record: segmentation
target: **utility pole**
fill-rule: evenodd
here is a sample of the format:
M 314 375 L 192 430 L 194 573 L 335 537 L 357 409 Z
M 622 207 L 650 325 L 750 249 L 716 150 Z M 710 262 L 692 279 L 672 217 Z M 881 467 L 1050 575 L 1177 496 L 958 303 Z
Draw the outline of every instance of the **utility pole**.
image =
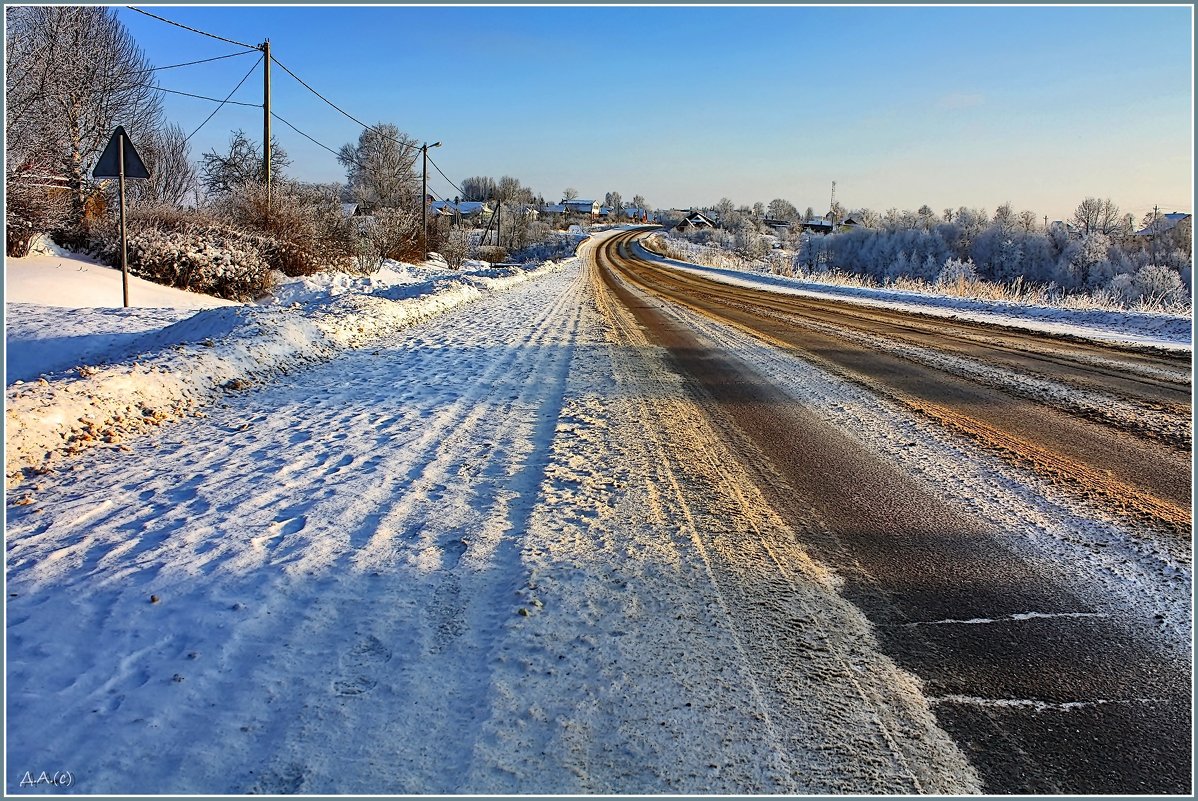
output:
M 501 238 L 502 232 L 502 198 L 497 200 L 496 242 L 497 247 L 502 247 L 502 242 Z
M 1154 266 L 1157 262 L 1157 239 L 1159 228 L 1159 206 L 1154 204 L 1152 224 L 1152 257 Z
M 422 191 L 421 195 L 422 215 L 422 251 L 424 260 L 428 260 L 427 233 L 427 214 L 428 210 L 427 189 L 427 169 L 428 159 L 427 152 L 430 147 L 437 147 L 441 146 L 441 142 L 437 141 L 431 145 L 426 142 L 422 145 Z
M 831 188 L 830 211 L 829 213 L 832 225 L 831 233 L 835 233 L 835 199 L 836 181 L 832 181 Z
M 271 63 L 270 42 L 267 38 L 261 46 L 263 53 L 264 79 L 263 94 L 264 100 L 263 107 L 264 111 L 263 124 L 263 173 L 266 192 L 266 209 L 268 221 L 270 216 L 271 206 L 271 156 L 271 92 L 270 85 Z

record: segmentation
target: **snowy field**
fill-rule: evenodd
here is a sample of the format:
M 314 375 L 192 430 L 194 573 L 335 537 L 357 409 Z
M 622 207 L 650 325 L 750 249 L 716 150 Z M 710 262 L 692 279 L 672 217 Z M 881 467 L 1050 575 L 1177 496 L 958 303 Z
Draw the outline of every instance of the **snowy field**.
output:
M 702 266 L 663 257 L 636 244 L 637 256 L 725 283 L 783 294 L 802 295 L 905 310 L 925 315 L 948 317 L 1109 342 L 1131 344 L 1171 350 L 1192 350 L 1192 317 L 1161 313 L 1096 310 L 1080 310 L 979 300 L 890 289 L 830 285 L 766 273 Z
M 836 592 L 840 578 L 806 554 L 794 524 L 775 515 L 656 349 L 620 311 L 596 303 L 585 257 L 524 272 L 403 265 L 372 279 L 326 278 L 290 283 L 267 304 L 109 311 L 103 321 L 53 308 L 43 295 L 12 306 L 7 349 L 26 365 L 7 387 L 7 791 L 15 794 L 23 771 L 70 770 L 78 794 L 357 793 L 960 794 L 978 792 L 978 778 L 964 755 L 937 725 L 919 681 L 879 653 L 869 622 Z M 744 359 L 864 444 L 1006 531 L 1006 544 L 1089 581 L 1098 613 L 1157 628 L 1154 611 L 1167 610 L 1170 643 L 1189 648 L 1189 564 L 1034 479 L 851 385 L 722 327 L 678 311 L 714 344 Z M 46 328 L 72 338 L 52 361 L 38 365 L 21 350 Z M 136 338 L 115 339 L 125 320 Z

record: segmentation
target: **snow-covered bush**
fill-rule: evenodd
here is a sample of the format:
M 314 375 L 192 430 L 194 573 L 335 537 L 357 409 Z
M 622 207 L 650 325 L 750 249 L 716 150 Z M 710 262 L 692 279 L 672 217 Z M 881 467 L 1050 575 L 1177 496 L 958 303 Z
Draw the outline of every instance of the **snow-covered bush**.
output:
M 492 263 L 492 264 L 505 262 L 508 257 L 508 253 L 506 249 L 502 247 L 494 245 L 485 245 L 477 248 L 474 256 L 478 259 Z
M 962 260 L 954 258 L 949 258 L 945 262 L 938 275 L 936 281 L 939 286 L 958 285 L 965 283 L 973 283 L 977 281 L 977 274 L 973 263 L 969 260 Z
M 228 225 L 269 239 L 275 244 L 263 254 L 273 267 L 290 276 L 310 275 L 325 269 L 349 270 L 355 265 L 359 240 L 362 234 L 358 229 L 359 220 L 343 214 L 339 186 L 283 182 L 274 186 L 268 199 L 264 185 L 251 181 L 237 185 L 213 200 L 210 211 Z
M 264 293 L 271 285 L 271 267 L 263 254 L 271 249 L 272 243 L 262 237 L 247 234 L 214 222 L 184 224 L 170 230 L 150 225 L 130 227 L 127 237 L 127 257 L 130 273 L 158 283 L 234 300 L 250 300 Z M 107 240 L 98 254 L 114 267 L 120 264 L 119 240 L 118 236 Z
M 1188 294 L 1181 277 L 1176 271 L 1162 265 L 1147 265 L 1133 274 L 1123 273 L 1113 277 L 1107 288 L 1114 300 L 1125 306 L 1151 310 L 1169 310 L 1183 308 L 1188 304 Z
M 470 237 L 468 232 L 460 228 L 454 228 L 449 231 L 440 247 L 440 253 L 446 261 L 449 268 L 456 270 L 460 268 L 469 251 L 470 245 Z
M 423 254 L 421 249 L 422 219 L 418 211 L 404 208 L 379 208 L 372 215 L 363 232 L 372 241 L 382 258 L 413 262 L 422 260 Z M 439 245 L 437 234 L 437 226 L 430 221 L 429 228 L 429 248 L 433 249 Z

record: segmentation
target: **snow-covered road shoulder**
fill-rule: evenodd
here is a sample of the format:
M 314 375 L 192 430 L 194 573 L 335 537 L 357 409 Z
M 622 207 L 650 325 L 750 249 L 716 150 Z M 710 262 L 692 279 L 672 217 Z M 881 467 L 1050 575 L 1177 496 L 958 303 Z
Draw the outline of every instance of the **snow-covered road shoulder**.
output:
M 341 349 L 363 346 L 385 335 L 486 295 L 562 269 L 565 263 L 546 262 L 534 268 L 488 269 L 408 283 L 372 287 L 366 292 L 347 292 L 283 306 L 228 306 L 204 310 L 158 330 L 149 331 L 122 343 L 123 358 L 84 359 L 66 369 L 59 363 L 35 381 L 16 380 L 6 388 L 6 475 L 9 485 L 27 473 L 44 471 L 62 458 L 103 442 L 119 448 L 122 440 L 166 421 L 194 414 L 226 393 L 258 385 L 302 366 L 330 358 Z M 40 307 L 24 307 L 26 326 Z M 23 345 L 8 338 L 9 350 Z

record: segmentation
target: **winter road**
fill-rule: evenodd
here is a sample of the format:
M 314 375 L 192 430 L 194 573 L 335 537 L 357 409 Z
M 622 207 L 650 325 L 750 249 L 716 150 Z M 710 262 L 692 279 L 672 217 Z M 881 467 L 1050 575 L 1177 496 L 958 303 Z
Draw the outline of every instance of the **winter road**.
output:
M 1190 566 L 1173 485 L 1138 466 L 1096 481 L 1103 461 L 1050 445 L 1074 442 L 1072 428 L 1017 438 L 1023 450 L 977 447 L 1009 429 L 986 417 L 986 429 L 907 404 L 910 385 L 867 382 L 833 359 L 873 331 L 808 354 L 787 343 L 791 322 L 754 334 L 756 311 L 728 320 L 716 309 L 664 300 L 659 269 L 619 254 L 630 246 L 618 237 L 599 240 L 562 269 L 266 385 L 231 393 L 202 418 L 186 418 L 117 448 L 97 448 L 18 489 L 31 503 L 7 509 L 7 629 L 9 792 L 25 771 L 70 770 L 79 793 L 752 793 L 1187 792 L 1189 785 Z M 909 348 L 904 370 L 988 393 L 977 405 L 1033 406 L 1138 444 L 1136 465 L 1188 449 L 1169 365 L 1106 368 L 1122 385 L 1083 375 L 1094 354 L 1055 354 L 1078 378 L 1042 405 L 995 383 L 993 363 L 1039 358 L 1033 343 L 996 354 L 977 330 L 936 352 L 919 331 L 887 340 L 881 355 Z M 1112 417 L 1154 403 L 1130 435 Z M 1135 489 L 1134 502 L 1117 509 L 1101 483 Z M 1157 388 L 1132 391 L 1138 374 Z
M 603 290 L 633 314 L 650 340 L 664 346 L 727 441 L 741 443 L 741 463 L 758 466 L 758 482 L 773 508 L 789 521 L 807 521 L 799 539 L 847 580 L 843 591 L 876 624 L 884 650 L 922 679 L 940 721 L 970 756 L 988 791 L 1006 793 L 1185 792 L 1190 783 L 1190 671 L 1186 652 L 1162 648 L 1149 620 L 1127 625 L 1135 608 L 1111 611 L 1074 566 L 1033 557 L 1006 543 L 1001 522 L 946 499 L 942 488 L 915 479 L 821 418 L 804 399 L 789 395 L 737 354 L 744 351 L 703 333 L 714 320 L 821 367 L 970 439 L 1138 527 L 1164 549 L 1188 558 L 1190 463 L 1189 360 L 819 300 L 785 297 L 719 284 L 637 257 L 633 244 L 643 232 L 608 238 L 596 251 Z

